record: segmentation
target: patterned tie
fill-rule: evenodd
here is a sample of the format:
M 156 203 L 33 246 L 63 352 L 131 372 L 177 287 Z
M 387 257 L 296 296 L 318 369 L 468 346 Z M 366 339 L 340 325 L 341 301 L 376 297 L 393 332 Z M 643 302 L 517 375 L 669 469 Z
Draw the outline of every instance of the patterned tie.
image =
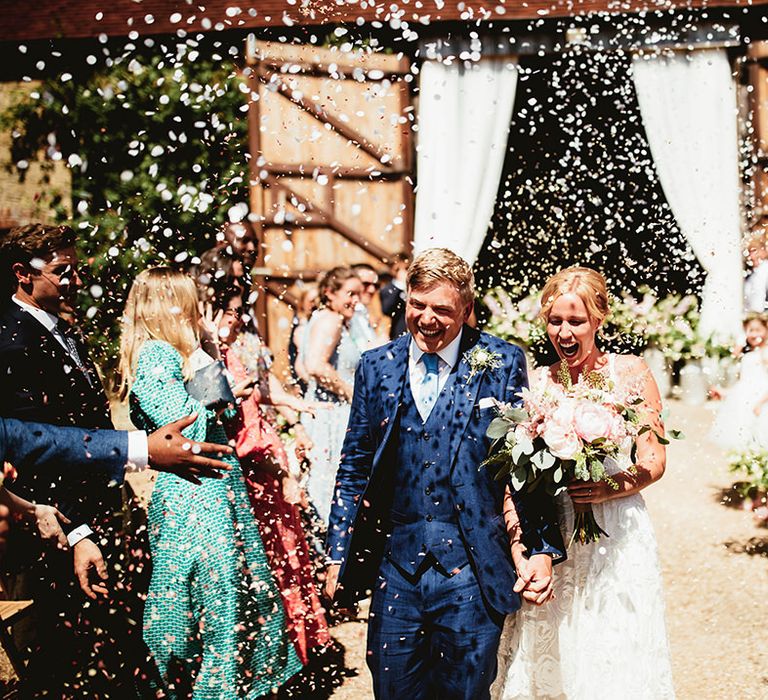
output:
M 68 353 L 77 366 L 83 373 L 87 379 L 88 383 L 92 385 L 91 377 L 79 354 L 77 347 L 77 343 L 72 330 L 68 323 L 61 318 L 57 323 L 57 330 L 62 337 L 67 347 Z
M 426 371 L 421 388 L 421 410 L 419 411 L 425 422 L 428 418 L 437 400 L 439 391 L 438 372 L 438 355 L 434 353 L 424 353 L 422 358 Z

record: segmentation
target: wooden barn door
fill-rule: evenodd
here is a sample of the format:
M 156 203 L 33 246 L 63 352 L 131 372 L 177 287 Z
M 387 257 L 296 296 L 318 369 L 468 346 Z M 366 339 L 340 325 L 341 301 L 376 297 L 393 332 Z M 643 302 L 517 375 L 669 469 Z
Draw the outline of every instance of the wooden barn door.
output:
M 260 295 L 259 322 L 281 370 L 285 367 L 285 352 L 295 300 L 302 286 L 334 266 L 366 262 L 380 270 L 396 252 L 411 249 L 413 200 L 412 110 L 408 59 L 389 54 L 343 53 L 336 49 L 248 40 L 250 101 L 251 210 L 261 220 L 256 224 L 262 245 L 255 280 L 266 293 Z

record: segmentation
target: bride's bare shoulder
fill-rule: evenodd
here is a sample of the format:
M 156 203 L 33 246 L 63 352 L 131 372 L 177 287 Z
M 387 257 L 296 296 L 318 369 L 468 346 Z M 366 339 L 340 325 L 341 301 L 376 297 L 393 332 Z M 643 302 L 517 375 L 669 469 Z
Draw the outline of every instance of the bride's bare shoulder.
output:
M 629 373 L 647 370 L 648 366 L 643 358 L 639 356 L 628 354 L 618 354 L 614 356 L 615 368 L 622 373 Z

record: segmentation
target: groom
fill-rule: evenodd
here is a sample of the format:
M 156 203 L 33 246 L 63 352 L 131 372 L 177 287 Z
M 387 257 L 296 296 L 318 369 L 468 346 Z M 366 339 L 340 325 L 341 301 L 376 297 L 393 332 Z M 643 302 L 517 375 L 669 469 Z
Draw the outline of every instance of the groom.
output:
M 493 399 L 515 403 L 526 382 L 525 360 L 521 349 L 464 325 L 473 309 L 474 281 L 470 265 L 447 249 L 429 249 L 414 260 L 407 273 L 406 324 L 409 332 L 390 344 L 363 354 L 355 379 L 355 391 L 329 525 L 328 546 L 332 564 L 328 572 L 327 592 L 343 605 L 363 597 L 372 590 L 367 656 L 377 699 L 487 698 L 496 672 L 496 657 L 504 616 L 520 608 L 519 592 L 532 601 L 541 600 L 550 580 L 553 560 L 562 558 L 564 552 L 551 499 L 537 495 L 516 497 L 523 542 L 527 549 L 526 578 L 517 581 L 502 509 L 505 485 L 480 466 L 488 451 L 487 427 L 494 415 Z

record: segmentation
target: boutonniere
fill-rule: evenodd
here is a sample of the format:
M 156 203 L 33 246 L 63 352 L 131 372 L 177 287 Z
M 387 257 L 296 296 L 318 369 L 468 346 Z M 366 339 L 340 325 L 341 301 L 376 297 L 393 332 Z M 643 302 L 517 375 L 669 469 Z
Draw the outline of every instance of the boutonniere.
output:
M 501 354 L 496 352 L 491 351 L 484 347 L 477 345 L 472 350 L 465 353 L 465 359 L 470 368 L 469 381 L 477 374 L 485 370 L 494 370 L 502 366 L 503 363 Z

